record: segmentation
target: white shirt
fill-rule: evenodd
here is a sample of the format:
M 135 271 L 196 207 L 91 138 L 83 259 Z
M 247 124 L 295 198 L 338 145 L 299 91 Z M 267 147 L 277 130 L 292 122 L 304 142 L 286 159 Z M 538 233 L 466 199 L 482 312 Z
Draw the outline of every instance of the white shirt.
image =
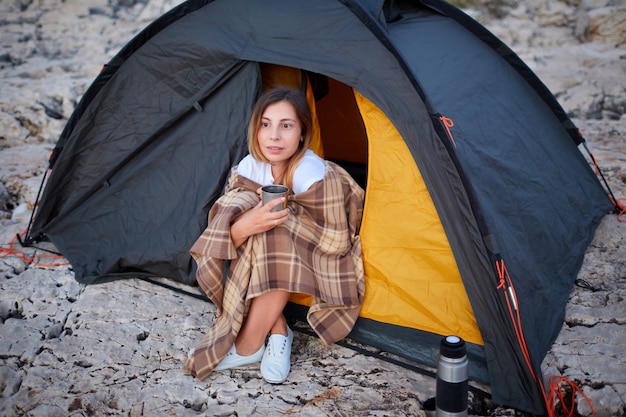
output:
M 306 150 L 305 154 L 299 163 L 294 173 L 293 184 L 293 190 L 294 194 L 298 194 L 308 190 L 311 185 L 324 177 L 325 171 L 325 165 L 322 158 L 318 157 L 312 150 Z M 273 184 L 275 180 L 272 175 L 270 163 L 255 160 L 251 155 L 248 155 L 239 162 L 237 169 L 237 173 L 263 186 Z

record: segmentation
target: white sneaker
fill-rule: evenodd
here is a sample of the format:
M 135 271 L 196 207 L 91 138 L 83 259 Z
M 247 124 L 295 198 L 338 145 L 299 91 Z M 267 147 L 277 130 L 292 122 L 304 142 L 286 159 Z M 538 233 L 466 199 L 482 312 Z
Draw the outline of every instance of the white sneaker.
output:
M 218 371 L 232 368 L 239 367 L 259 362 L 262 358 L 265 350 L 265 346 L 263 344 L 257 352 L 251 355 L 246 356 L 242 356 L 237 353 L 236 348 L 234 343 L 227 354 L 224 358 L 214 369 Z
M 284 336 L 279 334 L 274 334 L 269 337 L 263 358 L 261 364 L 261 373 L 265 381 L 274 384 L 279 384 L 285 381 L 290 371 L 290 359 L 293 336 L 291 329 L 287 327 L 288 336 Z

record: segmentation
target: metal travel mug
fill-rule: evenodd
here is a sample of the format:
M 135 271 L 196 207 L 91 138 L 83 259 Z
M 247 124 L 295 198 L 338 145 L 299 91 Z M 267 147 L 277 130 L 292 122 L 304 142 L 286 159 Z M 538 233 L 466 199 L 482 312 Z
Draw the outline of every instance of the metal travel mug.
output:
M 265 205 L 270 201 L 283 196 L 286 198 L 282 205 L 275 206 L 271 211 L 279 211 L 287 207 L 287 198 L 289 189 L 285 186 L 281 185 L 270 185 L 262 187 L 262 204 Z
M 448 336 L 442 339 L 440 346 L 440 352 L 438 356 L 436 388 L 436 417 L 464 417 L 468 415 L 468 380 L 469 374 L 465 343 L 460 337 L 454 336 Z

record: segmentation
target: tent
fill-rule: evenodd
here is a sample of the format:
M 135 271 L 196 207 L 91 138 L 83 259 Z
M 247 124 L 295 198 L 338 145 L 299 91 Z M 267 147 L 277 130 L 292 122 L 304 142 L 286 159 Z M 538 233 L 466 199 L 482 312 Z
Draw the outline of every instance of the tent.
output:
M 510 49 L 462 11 L 440 0 L 373 0 L 191 0 L 177 6 L 145 28 L 108 63 L 84 95 L 67 124 L 50 159 L 50 170 L 25 242 L 50 239 L 72 264 L 78 282 L 93 283 L 128 277 L 163 277 L 193 285 L 195 266 L 187 251 L 206 226 L 208 210 L 222 191 L 230 167 L 246 155 L 245 130 L 250 108 L 266 83 L 296 83 L 306 90 L 314 106 L 321 133 L 314 150 L 347 168 L 367 190 L 361 234 L 367 284 L 363 311 L 350 338 L 422 363 L 434 365 L 441 335 L 456 334 L 468 342 L 471 378 L 490 384 L 493 401 L 535 414 L 546 413 L 540 364 L 561 328 L 566 301 L 598 222 L 612 208 L 611 201 L 578 147 L 585 140 L 546 87 Z M 293 300 L 296 311 L 307 301 Z

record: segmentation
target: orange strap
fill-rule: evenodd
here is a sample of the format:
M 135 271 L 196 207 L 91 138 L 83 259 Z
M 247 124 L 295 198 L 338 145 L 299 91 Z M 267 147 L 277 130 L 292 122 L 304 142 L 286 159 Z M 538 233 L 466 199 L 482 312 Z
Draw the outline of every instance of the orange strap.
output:
M 453 120 L 449 118 L 444 116 L 439 117 L 444 126 L 451 141 L 454 147 L 456 148 L 456 144 L 450 129 L 450 128 L 455 126 Z
M 543 383 L 542 378 L 538 378 L 533 369 L 529 353 L 523 332 L 521 320 L 521 316 L 519 312 L 519 305 L 511 278 L 505 266 L 504 260 L 497 260 L 495 264 L 499 279 L 497 289 L 503 290 L 511 320 L 521 349 L 527 366 L 530 371 L 533 378 L 540 386 L 549 417 L 557 417 L 556 407 L 559 402 L 563 410 L 563 417 L 573 417 L 577 415 L 574 405 L 576 404 L 575 398 L 577 394 L 581 394 L 589 405 L 594 417 L 596 416 L 595 411 L 590 400 L 578 386 L 567 378 L 561 376 L 553 375 L 549 377 L 550 391 L 546 393 Z M 572 389 L 568 390 L 563 388 L 563 385 L 570 385 Z M 570 397 L 566 398 L 566 392 L 569 392 Z
M 40 267 L 57 267 L 69 265 L 69 262 L 62 256 L 44 252 L 42 253 L 36 253 L 31 256 L 29 256 L 21 249 L 14 247 L 18 241 L 18 236 L 21 237 L 25 234 L 25 231 L 14 237 L 5 247 L 0 247 L 0 257 L 15 257 L 22 260 L 25 264 Z
M 503 260 L 496 260 L 496 267 L 499 277 L 499 284 L 497 288 L 503 290 L 512 324 L 521 350 L 528 368 L 529 369 L 534 380 L 539 381 L 534 371 L 530 355 L 523 332 L 521 320 L 521 316 L 519 310 L 519 305 L 514 287 L 511 279 Z
M 617 220 L 620 222 L 626 222 L 626 217 L 625 219 L 626 211 L 626 198 L 620 198 L 614 199 L 612 196 L 611 199 L 615 207 L 617 207 L 618 212 L 617 215 Z
M 549 380 L 550 390 L 548 395 L 547 402 L 548 411 L 550 417 L 556 417 L 556 406 L 560 404 L 563 417 L 574 417 L 579 415 L 575 407 L 577 403 L 575 398 L 577 394 L 580 394 L 588 404 L 593 416 L 595 417 L 596 413 L 592 405 L 591 401 L 577 385 L 570 380 L 564 377 L 556 375 L 550 375 Z M 570 389 L 566 389 L 568 385 Z

